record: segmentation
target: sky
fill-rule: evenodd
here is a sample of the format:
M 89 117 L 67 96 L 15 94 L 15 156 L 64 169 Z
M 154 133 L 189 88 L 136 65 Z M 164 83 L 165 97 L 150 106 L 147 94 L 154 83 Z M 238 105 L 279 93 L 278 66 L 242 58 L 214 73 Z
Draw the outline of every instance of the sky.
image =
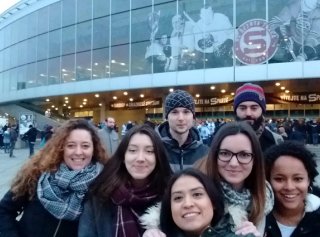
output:
M 18 0 L 0 0 L 0 14 L 2 13 L 16 3 L 20 1 Z

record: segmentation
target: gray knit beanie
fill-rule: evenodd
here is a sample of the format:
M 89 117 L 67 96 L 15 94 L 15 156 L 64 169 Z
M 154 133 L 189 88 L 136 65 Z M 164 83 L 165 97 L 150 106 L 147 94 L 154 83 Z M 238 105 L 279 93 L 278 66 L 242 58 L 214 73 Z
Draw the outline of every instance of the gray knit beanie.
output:
M 166 97 L 165 102 L 165 117 L 167 120 L 169 112 L 172 110 L 176 108 L 181 107 L 185 108 L 191 111 L 195 117 L 195 103 L 193 97 L 187 92 L 183 90 L 175 90 Z

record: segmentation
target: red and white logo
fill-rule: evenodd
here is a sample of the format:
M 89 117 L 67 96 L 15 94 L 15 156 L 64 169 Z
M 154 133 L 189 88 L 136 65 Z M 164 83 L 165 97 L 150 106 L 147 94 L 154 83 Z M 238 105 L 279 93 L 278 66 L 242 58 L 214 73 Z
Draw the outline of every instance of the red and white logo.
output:
M 245 22 L 239 26 L 237 30 L 237 34 L 235 42 L 235 52 L 237 59 L 241 62 L 245 64 L 260 64 L 264 63 L 273 57 L 277 49 L 278 38 L 278 34 L 273 30 L 269 29 L 267 21 L 262 19 L 252 19 Z

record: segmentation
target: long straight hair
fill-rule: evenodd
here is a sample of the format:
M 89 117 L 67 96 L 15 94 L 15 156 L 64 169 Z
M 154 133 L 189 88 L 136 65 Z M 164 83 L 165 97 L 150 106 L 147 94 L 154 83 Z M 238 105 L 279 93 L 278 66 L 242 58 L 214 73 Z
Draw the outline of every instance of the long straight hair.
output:
M 252 171 L 251 172 L 244 182 L 244 186 L 249 190 L 252 196 L 252 200 L 249 213 L 248 220 L 254 223 L 254 224 L 258 224 L 261 220 L 263 218 L 266 198 L 266 186 L 265 175 L 264 160 L 259 140 L 257 136 L 251 126 L 247 122 L 243 121 L 241 122 L 231 122 L 222 126 L 218 131 L 214 138 L 208 155 L 207 164 L 207 175 L 213 179 L 213 180 L 222 181 L 222 178 L 219 173 L 218 168 L 218 152 L 220 148 L 222 141 L 228 136 L 236 135 L 241 134 L 245 135 L 250 140 L 252 148 L 252 153 L 254 154 Z

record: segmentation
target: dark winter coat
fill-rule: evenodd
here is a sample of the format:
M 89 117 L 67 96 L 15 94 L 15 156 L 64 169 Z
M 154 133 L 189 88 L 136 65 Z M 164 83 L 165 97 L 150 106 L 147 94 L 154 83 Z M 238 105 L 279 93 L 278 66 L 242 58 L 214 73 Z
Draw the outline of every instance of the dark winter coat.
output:
M 260 137 L 259 136 L 259 141 L 263 152 L 267 149 L 273 145 L 275 145 L 283 142 L 283 140 L 282 136 L 273 132 L 266 126 L 263 131 Z
M 320 230 L 320 198 L 317 197 L 313 195 L 308 195 L 309 197 L 306 203 L 305 214 L 302 220 L 301 220 L 296 228 L 292 234 L 291 237 L 312 237 L 319 236 Z M 264 237 L 281 237 L 281 233 L 276 220 L 272 213 L 270 213 L 267 217 L 266 222 L 266 226 L 265 233 Z
M 174 172 L 188 168 L 192 167 L 193 164 L 198 160 L 208 155 L 209 150 L 208 146 L 204 145 L 200 137 L 199 131 L 195 128 L 192 127 L 189 132 L 189 134 L 186 143 L 180 147 L 178 142 L 170 135 L 168 122 L 166 121 L 160 125 L 156 128 L 156 132 L 160 135 L 162 141 L 165 147 L 169 161 L 171 167 Z
M 36 197 L 30 201 L 27 197 L 20 197 L 13 201 L 13 193 L 10 191 L 8 191 L 0 202 L 0 237 L 77 237 L 78 221 L 74 221 L 60 220 L 56 218 L 47 211 Z M 23 212 L 23 213 L 20 219 L 16 220 L 17 216 Z
M 26 136 L 28 141 L 31 142 L 35 142 L 37 137 L 38 130 L 36 128 L 32 127 L 23 135 Z

